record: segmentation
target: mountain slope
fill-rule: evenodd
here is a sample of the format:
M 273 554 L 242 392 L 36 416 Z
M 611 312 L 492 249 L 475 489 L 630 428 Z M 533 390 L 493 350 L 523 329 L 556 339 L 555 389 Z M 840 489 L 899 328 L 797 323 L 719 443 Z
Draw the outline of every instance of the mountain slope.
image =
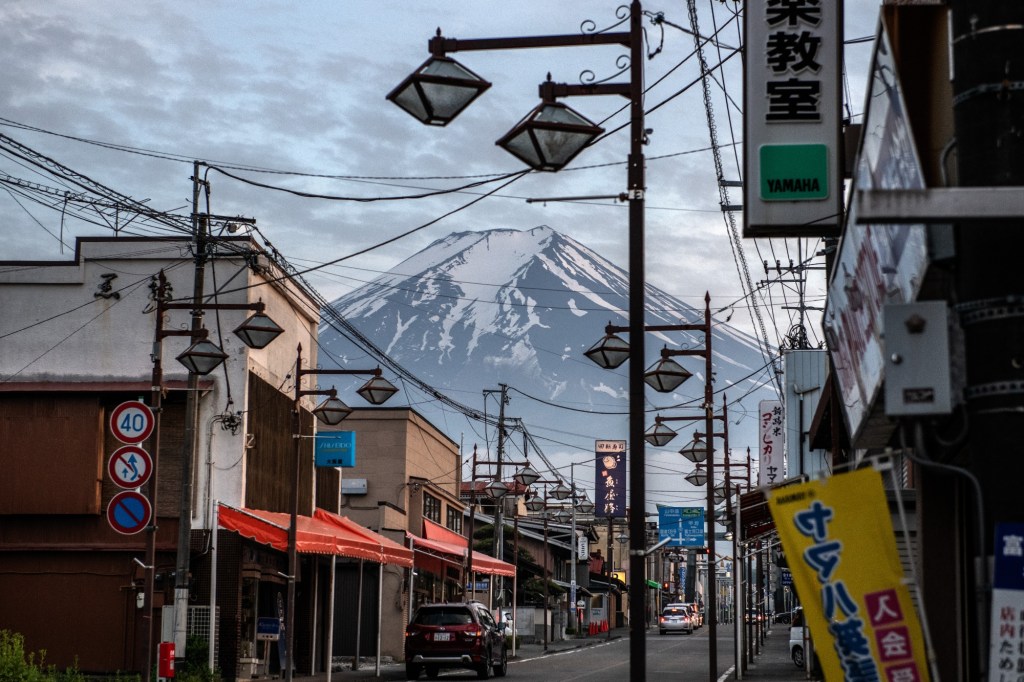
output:
M 366 285 L 334 301 L 335 309 L 386 353 L 427 383 L 470 404 L 481 404 L 483 390 L 507 383 L 514 391 L 508 414 L 523 418 L 534 435 L 560 434 L 551 450 L 591 448 L 593 438 L 626 438 L 627 364 L 615 371 L 603 371 L 582 354 L 603 335 L 605 324 L 628 325 L 628 275 L 588 247 L 545 226 L 526 231 L 500 229 L 449 234 Z M 714 386 L 734 400 L 749 392 L 743 403 L 729 410 L 742 420 L 735 427 L 751 438 L 729 438 L 733 446 L 751 444 L 756 436 L 756 401 L 773 397 L 761 354 L 752 338 L 719 323 L 713 329 Z M 701 323 L 704 313 L 648 285 L 648 324 Z M 703 364 L 700 358 L 683 358 L 679 361 L 695 375 L 670 397 L 648 392 L 651 405 L 699 407 L 703 389 Z M 701 347 L 705 343 L 700 332 L 651 333 L 647 340 L 648 366 L 655 360 L 662 345 L 677 348 Z M 321 329 L 321 342 L 334 356 L 352 355 L 353 346 L 327 325 Z M 443 421 L 431 416 L 428 407 L 415 406 L 443 428 Z M 517 392 L 538 400 L 519 399 Z

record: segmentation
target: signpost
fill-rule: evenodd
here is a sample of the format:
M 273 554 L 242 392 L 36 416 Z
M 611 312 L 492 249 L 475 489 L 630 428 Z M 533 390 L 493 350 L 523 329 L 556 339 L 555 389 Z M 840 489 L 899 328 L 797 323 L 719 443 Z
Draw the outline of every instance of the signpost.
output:
M 116 532 L 126 535 L 133 535 L 145 529 L 150 523 L 152 516 L 152 508 L 148 499 L 138 491 L 127 490 L 119 493 L 112 498 L 107 510 L 106 516 L 109 523 Z
M 126 445 L 115 451 L 109 460 L 107 469 L 112 481 L 119 487 L 127 489 L 134 489 L 143 486 L 151 477 L 153 470 L 153 462 L 148 452 L 140 447 L 132 445 Z
M 131 445 L 139 444 L 149 438 L 153 431 L 155 423 L 153 412 L 147 405 L 139 401 L 127 401 L 117 406 L 112 412 L 110 418 L 110 429 L 113 434 L 120 442 Z

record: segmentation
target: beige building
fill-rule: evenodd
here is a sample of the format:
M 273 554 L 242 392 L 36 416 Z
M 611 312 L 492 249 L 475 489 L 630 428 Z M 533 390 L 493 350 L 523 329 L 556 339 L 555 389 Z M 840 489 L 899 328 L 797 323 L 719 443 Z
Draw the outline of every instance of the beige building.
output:
M 463 531 L 463 506 L 458 495 L 461 478 L 461 458 L 458 446 L 412 408 L 387 408 L 355 409 L 338 427 L 325 427 L 320 430 L 348 430 L 356 433 L 356 467 L 342 469 L 342 490 L 339 513 L 408 547 L 409 536 L 424 537 L 425 519 L 460 535 Z M 417 549 L 417 568 L 413 586 L 412 606 L 426 602 L 462 599 L 462 570 L 464 557 L 437 551 L 428 554 Z M 381 601 L 381 655 L 403 658 L 404 630 L 410 608 L 408 571 L 394 566 L 384 566 Z M 346 649 L 354 639 L 346 634 L 356 619 L 345 616 L 354 608 L 353 583 L 339 574 L 339 584 L 352 586 L 353 590 L 340 589 L 335 602 L 338 630 L 335 634 L 335 655 L 351 655 Z M 374 643 L 369 635 L 375 628 L 371 604 L 376 603 L 377 565 L 367 565 L 363 581 L 363 634 L 360 638 L 360 655 L 371 655 Z

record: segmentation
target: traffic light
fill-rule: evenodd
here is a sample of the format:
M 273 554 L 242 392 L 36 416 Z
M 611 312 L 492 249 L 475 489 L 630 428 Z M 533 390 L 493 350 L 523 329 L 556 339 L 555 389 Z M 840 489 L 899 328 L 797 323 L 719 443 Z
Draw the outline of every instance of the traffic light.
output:
M 670 583 L 668 582 L 664 582 L 663 581 L 662 586 L 663 591 L 667 591 L 666 592 L 670 590 Z

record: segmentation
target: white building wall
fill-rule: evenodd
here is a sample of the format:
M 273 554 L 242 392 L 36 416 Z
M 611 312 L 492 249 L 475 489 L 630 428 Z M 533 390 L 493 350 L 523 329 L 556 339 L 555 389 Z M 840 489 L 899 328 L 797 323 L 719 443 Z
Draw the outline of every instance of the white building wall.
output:
M 821 398 L 828 371 L 828 356 L 826 350 L 793 350 L 784 352 L 786 442 L 787 460 L 787 477 L 793 477 L 804 473 L 813 477 L 821 471 L 827 471 L 826 450 L 810 450 L 808 431 Z
M 80 239 L 74 259 L 63 262 L 0 262 L 0 380 L 8 391 L 16 387 L 51 390 L 65 384 L 92 385 L 94 390 L 122 390 L 126 383 L 138 388 L 140 399 L 149 403 L 152 380 L 155 327 L 151 283 L 162 268 L 176 302 L 193 296 L 194 268 L 188 240 L 116 239 Z M 206 303 L 244 303 L 264 300 L 267 314 L 286 331 L 262 351 L 249 349 L 231 332 L 251 314 L 251 310 L 205 311 L 205 323 L 210 338 L 230 356 L 223 366 L 201 380 L 210 390 L 201 392 L 194 473 L 193 528 L 209 528 L 211 499 L 245 507 L 246 427 L 251 416 L 247 396 L 249 370 L 291 396 L 294 387 L 288 376 L 295 364 L 297 346 L 302 343 L 305 366 L 315 366 L 318 308 L 311 298 L 288 280 L 267 284 L 281 274 L 262 254 L 263 275 L 254 273 L 241 258 L 208 260 L 205 281 Z M 189 337 L 171 336 L 162 340 L 163 385 L 183 386 L 189 374 L 175 358 L 189 346 Z M 167 313 L 163 329 L 188 329 L 191 325 L 191 311 L 175 310 Z M 242 421 L 236 433 L 220 428 L 225 417 L 236 412 Z M 237 238 L 231 243 L 262 253 L 257 243 Z M 221 291 L 215 299 L 209 296 L 220 287 Z

